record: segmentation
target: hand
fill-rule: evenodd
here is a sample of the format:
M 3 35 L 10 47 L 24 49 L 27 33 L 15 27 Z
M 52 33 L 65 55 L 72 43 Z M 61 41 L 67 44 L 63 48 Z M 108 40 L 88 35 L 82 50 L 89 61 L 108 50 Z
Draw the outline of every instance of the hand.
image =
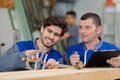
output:
M 37 52 L 37 50 L 27 50 L 26 52 L 25 50 L 25 55 L 30 58 L 31 61 L 39 60 Z M 35 54 L 34 55 L 34 53 L 35 53 Z
M 79 63 L 80 58 L 77 52 L 73 53 L 70 57 L 70 63 L 73 65 L 71 66 L 75 66 L 78 61 Z
M 49 59 L 45 65 L 45 67 L 47 67 L 49 69 L 57 68 L 59 63 L 58 61 L 57 63 L 57 61 L 53 59 Z
M 26 50 L 25 53 L 26 56 L 30 55 L 32 53 L 36 52 L 38 50 Z
M 116 68 L 118 68 L 119 67 L 120 69 L 120 57 L 116 57 L 114 58 L 109 59 L 111 60 L 107 60 L 107 63 L 110 64 Z

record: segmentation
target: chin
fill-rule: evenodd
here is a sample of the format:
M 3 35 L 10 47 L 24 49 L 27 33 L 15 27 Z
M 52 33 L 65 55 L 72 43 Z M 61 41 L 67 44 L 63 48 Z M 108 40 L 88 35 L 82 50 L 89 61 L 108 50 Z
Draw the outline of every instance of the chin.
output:
M 88 42 L 88 39 L 82 39 L 83 42 Z
M 53 44 L 49 45 L 44 45 L 48 48 L 49 48 L 53 46 Z
M 83 40 L 82 41 L 82 42 L 87 43 L 89 41 Z
M 86 42 L 86 40 L 81 40 L 84 42 Z

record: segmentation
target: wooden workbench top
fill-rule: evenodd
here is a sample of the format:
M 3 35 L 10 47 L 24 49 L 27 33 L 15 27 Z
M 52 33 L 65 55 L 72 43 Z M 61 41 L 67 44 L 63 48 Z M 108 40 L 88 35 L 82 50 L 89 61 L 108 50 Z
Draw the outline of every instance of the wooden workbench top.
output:
M 85 68 L 80 70 L 72 69 L 56 69 L 42 70 L 38 70 L 22 71 L 6 72 L 0 72 L 0 80 L 111 80 L 120 79 L 120 68 Z

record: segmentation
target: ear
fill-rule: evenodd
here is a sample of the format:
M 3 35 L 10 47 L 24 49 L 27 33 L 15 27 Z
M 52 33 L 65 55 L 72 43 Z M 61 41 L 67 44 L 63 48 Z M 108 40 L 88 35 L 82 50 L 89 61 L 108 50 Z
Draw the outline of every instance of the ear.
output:
M 102 28 L 103 27 L 99 26 L 97 28 L 97 33 L 100 34 L 102 30 Z
M 40 32 L 42 33 L 44 29 L 42 25 Z

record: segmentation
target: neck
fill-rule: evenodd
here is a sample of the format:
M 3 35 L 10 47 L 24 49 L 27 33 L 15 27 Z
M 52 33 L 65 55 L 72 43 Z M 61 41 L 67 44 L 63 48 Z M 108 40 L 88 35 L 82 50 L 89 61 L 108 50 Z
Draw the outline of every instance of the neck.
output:
M 40 52 L 45 53 L 46 53 L 52 48 L 49 48 L 43 45 L 43 42 L 42 44 L 41 39 L 38 39 L 37 41 L 37 45 Z
M 98 38 L 97 39 L 90 42 L 86 42 L 85 45 L 86 49 L 88 50 L 92 50 L 96 49 L 96 45 L 100 42 Z
M 71 28 L 72 27 L 76 24 L 70 24 Z

